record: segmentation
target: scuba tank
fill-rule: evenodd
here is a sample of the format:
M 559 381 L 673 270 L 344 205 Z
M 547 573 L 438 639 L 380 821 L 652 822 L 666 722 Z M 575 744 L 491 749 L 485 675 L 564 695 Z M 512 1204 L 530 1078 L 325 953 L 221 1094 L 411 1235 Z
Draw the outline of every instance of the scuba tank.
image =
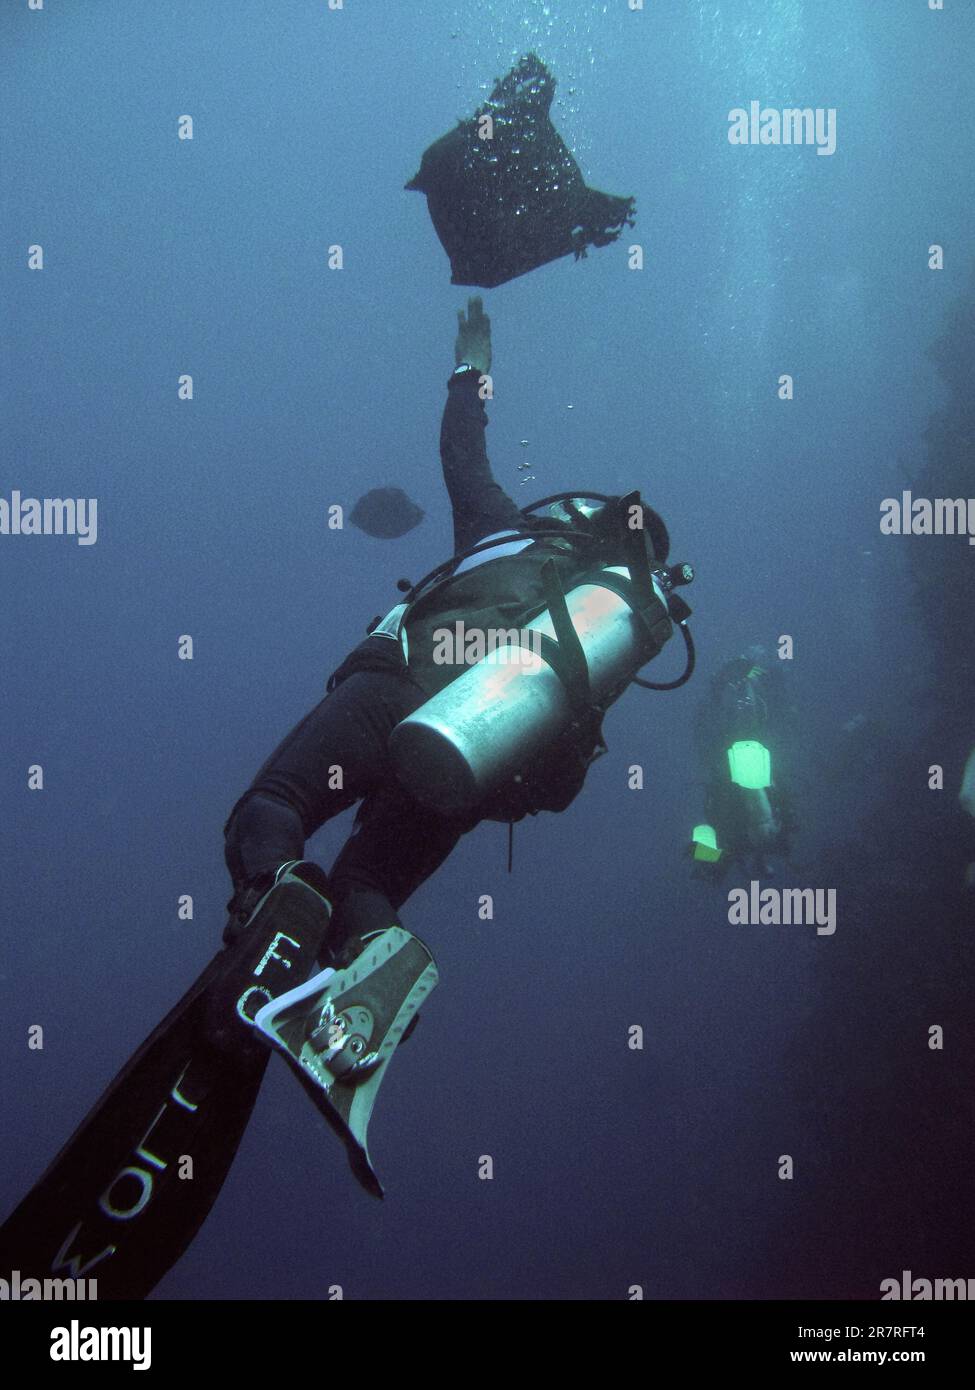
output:
M 575 722 L 589 729 L 632 680 L 650 688 L 673 688 L 688 679 L 693 668 L 693 645 L 684 623 L 691 611 L 673 589 L 693 579 L 692 567 L 656 565 L 641 530 L 630 530 L 619 537 L 627 564 L 596 566 L 564 594 L 554 564 L 542 569 L 547 607 L 522 629 L 522 645 L 491 650 L 396 726 L 389 742 L 395 775 L 421 801 L 444 814 L 470 811 L 506 781 L 515 778 L 533 758 Z M 688 666 L 680 680 L 661 686 L 638 680 L 637 671 L 657 654 L 672 635 L 675 622 L 679 626 L 688 649 Z M 639 494 L 630 494 L 619 506 L 639 504 Z
M 748 842 L 753 848 L 758 849 L 771 843 L 779 834 L 781 826 L 773 808 L 769 793 L 773 788 L 770 751 L 765 745 L 755 740 L 737 740 L 727 751 L 731 781 L 740 791 Z

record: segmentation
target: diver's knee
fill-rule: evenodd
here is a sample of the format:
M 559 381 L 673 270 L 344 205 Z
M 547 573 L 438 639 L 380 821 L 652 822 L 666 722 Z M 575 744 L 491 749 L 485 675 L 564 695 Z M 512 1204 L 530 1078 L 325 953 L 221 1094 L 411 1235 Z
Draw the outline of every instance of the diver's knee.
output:
M 276 796 L 263 791 L 247 793 L 236 803 L 224 828 L 226 863 L 236 889 L 275 868 L 283 862 L 302 859 L 305 839 L 304 827 L 300 813 L 296 807 Z

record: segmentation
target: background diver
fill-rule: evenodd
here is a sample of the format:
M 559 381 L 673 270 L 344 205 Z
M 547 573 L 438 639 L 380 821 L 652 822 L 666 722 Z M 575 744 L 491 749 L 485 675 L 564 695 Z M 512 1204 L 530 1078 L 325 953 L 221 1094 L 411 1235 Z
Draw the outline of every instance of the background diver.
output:
M 734 864 L 751 877 L 767 877 L 775 871 L 775 861 L 788 857 L 796 821 L 788 789 L 787 736 L 790 717 L 781 670 L 762 646 L 755 645 L 725 663 L 712 679 L 708 693 L 697 712 L 694 735 L 704 785 L 705 823 L 694 827 L 691 849 L 700 873 L 721 878 Z
M 602 715 L 631 683 L 671 690 L 690 677 L 694 662 L 687 607 L 675 589 L 694 577 L 690 565 L 667 566 L 669 539 L 664 522 L 635 492 L 624 498 L 562 494 L 521 510 L 494 480 L 485 448 L 487 376 L 491 366 L 490 324 L 477 297 L 461 312 L 440 437 L 442 468 L 453 512 L 455 555 L 413 588 L 332 673 L 325 698 L 283 739 L 233 808 L 225 826 L 225 855 L 234 887 L 222 950 L 131 1059 L 0 1232 L 0 1255 L 19 1268 L 98 1270 L 100 1297 L 143 1297 L 187 1247 L 220 1190 L 248 1120 L 272 1049 L 279 1050 L 346 1147 L 353 1170 L 368 1192 L 383 1195 L 365 1146 L 368 1122 L 385 1068 L 438 977 L 430 952 L 398 921 L 398 910 L 482 818 L 513 822 L 532 812 L 563 810 L 578 793 L 602 744 Z M 518 633 L 533 622 L 545 630 L 532 668 L 455 655 L 453 663 L 436 659 L 437 633 L 459 621 L 472 630 Z M 358 802 L 354 827 L 328 874 L 304 858 L 305 841 L 327 821 Z M 653 684 L 637 675 L 678 627 L 688 660 L 679 679 Z M 443 801 L 452 777 L 443 752 L 469 781 L 464 795 Z M 449 718 L 423 717 L 449 698 Z M 189 1159 L 194 1182 L 174 1181 Z

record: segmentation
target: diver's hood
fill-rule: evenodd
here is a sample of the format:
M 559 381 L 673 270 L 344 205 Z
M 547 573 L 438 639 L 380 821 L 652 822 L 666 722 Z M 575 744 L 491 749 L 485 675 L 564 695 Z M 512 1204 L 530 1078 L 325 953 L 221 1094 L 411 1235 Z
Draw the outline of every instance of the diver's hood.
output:
M 618 534 L 620 525 L 625 525 L 623 506 L 625 499 L 620 497 L 606 499 L 601 497 L 573 496 L 561 498 L 549 507 L 549 515 L 559 523 L 569 523 L 598 537 L 607 538 Z M 652 563 L 665 564 L 669 554 L 670 540 L 666 526 L 659 514 L 645 503 L 641 502 L 644 530 L 652 555 Z
M 574 497 L 570 499 L 565 499 L 554 504 L 549 509 L 549 514 L 558 521 L 571 523 L 577 522 L 581 519 L 588 520 L 605 510 L 605 504 L 588 502 L 584 497 Z

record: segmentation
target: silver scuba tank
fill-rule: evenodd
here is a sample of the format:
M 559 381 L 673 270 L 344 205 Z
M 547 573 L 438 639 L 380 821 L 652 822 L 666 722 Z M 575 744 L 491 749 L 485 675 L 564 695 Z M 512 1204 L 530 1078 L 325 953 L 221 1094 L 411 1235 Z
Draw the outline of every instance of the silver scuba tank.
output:
M 475 807 L 486 795 L 514 776 L 570 724 L 574 710 L 563 681 L 539 653 L 534 633 L 557 637 L 548 609 L 523 629 L 525 641 L 517 648 L 501 647 L 488 653 L 401 722 L 393 729 L 389 748 L 397 777 L 419 800 L 447 815 Z M 637 671 L 660 650 L 673 631 L 662 589 L 654 577 L 653 586 L 660 608 L 651 639 L 648 629 L 619 592 L 590 580 L 565 593 L 565 603 L 588 666 L 591 693 L 595 704 L 611 703 Z M 629 577 L 625 567 L 607 566 L 607 574 Z

